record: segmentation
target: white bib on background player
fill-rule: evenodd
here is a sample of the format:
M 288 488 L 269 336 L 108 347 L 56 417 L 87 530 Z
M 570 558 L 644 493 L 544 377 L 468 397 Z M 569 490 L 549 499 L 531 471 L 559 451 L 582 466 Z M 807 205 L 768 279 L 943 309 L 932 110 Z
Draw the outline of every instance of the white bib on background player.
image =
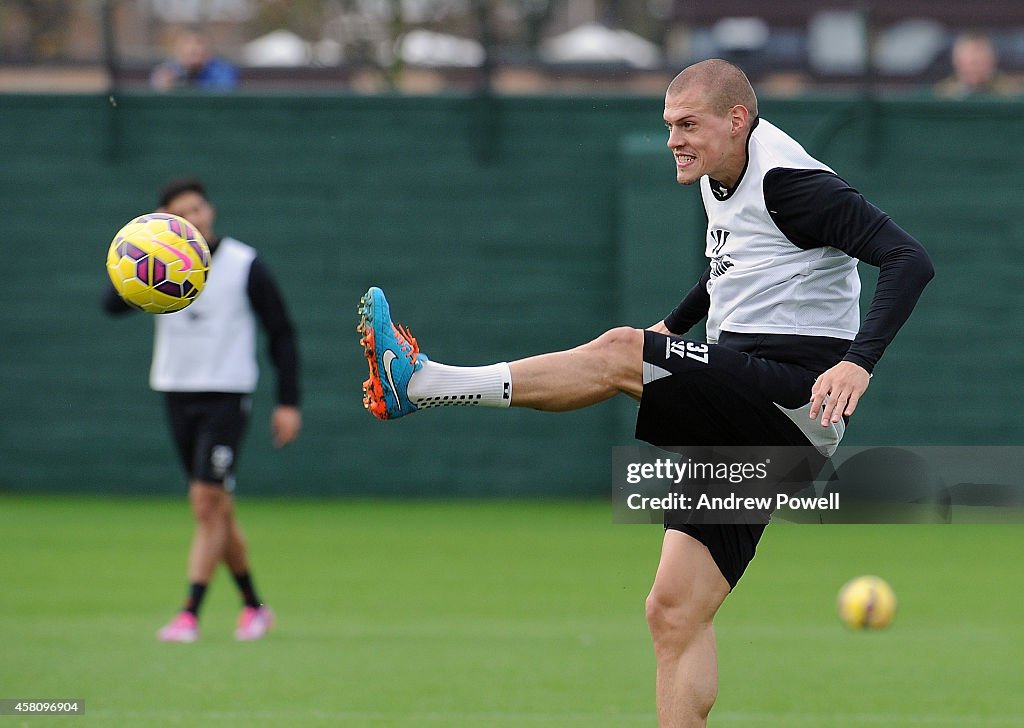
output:
M 707 287 L 711 302 L 707 322 L 707 341 L 717 343 L 721 330 L 739 333 L 788 334 L 854 339 L 860 327 L 859 304 L 860 281 L 855 260 L 832 246 L 803 250 L 785 237 L 772 220 L 764 199 L 764 176 L 774 168 L 832 170 L 809 155 L 794 139 L 761 118 L 748 139 L 748 164 L 737 187 L 724 200 L 705 175 L 699 182 L 708 221 L 706 255 L 710 259 L 711 276 Z
M 172 392 L 217 392 L 250 393 L 255 390 L 258 379 L 258 367 L 256 353 L 256 323 L 246 290 L 251 266 L 257 254 L 253 248 L 228 236 L 222 240 L 213 256 L 209 276 L 202 294 L 187 308 L 179 312 L 157 316 L 155 320 L 155 343 L 149 384 L 155 391 Z

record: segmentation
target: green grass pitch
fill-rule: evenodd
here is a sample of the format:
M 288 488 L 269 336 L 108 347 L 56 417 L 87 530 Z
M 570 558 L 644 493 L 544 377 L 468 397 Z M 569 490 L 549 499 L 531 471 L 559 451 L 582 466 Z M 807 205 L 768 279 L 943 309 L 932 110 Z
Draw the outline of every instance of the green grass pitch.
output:
M 212 587 L 202 619 L 203 638 L 193 645 L 160 645 L 153 636 L 180 603 L 191 523 L 185 500 L 30 497 L 0 496 L 0 698 L 79 698 L 86 702 L 85 717 L 0 717 L 0 725 L 116 726 L 597 727 L 654 726 L 652 657 L 642 604 L 656 564 L 661 535 L 659 527 L 612 525 L 609 506 L 598 502 L 369 502 L 239 499 L 239 514 L 249 536 L 257 585 L 280 616 L 278 627 L 263 643 L 239 644 L 231 637 L 238 606 L 233 584 L 222 569 Z M 747 575 L 722 609 L 717 624 L 720 660 L 720 696 L 709 725 L 774 727 L 1024 726 L 1024 581 L 1020 577 L 1020 526 L 802 526 L 779 524 L 771 526 Z M 878 633 L 851 633 L 835 617 L 834 596 L 846 578 L 871 572 L 889 579 L 901 603 L 893 627 Z

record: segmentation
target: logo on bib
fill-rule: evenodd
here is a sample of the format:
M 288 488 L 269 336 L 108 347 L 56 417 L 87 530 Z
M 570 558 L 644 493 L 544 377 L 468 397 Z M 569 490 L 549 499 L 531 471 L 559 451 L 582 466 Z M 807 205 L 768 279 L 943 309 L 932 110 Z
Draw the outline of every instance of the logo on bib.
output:
M 719 255 L 731 234 L 730 231 L 722 229 L 709 230 L 709 236 L 713 242 L 712 254 L 716 256 Z

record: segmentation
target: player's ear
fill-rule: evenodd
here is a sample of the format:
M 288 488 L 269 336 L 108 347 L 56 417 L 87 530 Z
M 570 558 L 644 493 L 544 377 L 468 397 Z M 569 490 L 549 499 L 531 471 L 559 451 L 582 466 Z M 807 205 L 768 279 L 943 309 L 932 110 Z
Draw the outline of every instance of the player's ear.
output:
M 750 116 L 749 111 L 744 105 L 738 104 L 733 106 L 730 110 L 731 130 L 733 135 L 745 132 L 749 127 L 749 120 Z

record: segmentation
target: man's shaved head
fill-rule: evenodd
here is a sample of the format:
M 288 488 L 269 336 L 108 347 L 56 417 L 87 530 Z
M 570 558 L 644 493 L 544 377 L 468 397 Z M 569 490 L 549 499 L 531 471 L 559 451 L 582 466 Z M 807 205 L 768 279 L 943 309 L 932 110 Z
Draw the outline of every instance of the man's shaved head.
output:
M 724 115 L 734 106 L 743 105 L 753 118 L 758 114 L 756 94 L 743 71 L 735 65 L 722 59 L 708 59 L 689 66 L 678 74 L 669 85 L 666 95 L 667 99 L 694 87 L 702 88 L 710 110 L 717 115 Z

